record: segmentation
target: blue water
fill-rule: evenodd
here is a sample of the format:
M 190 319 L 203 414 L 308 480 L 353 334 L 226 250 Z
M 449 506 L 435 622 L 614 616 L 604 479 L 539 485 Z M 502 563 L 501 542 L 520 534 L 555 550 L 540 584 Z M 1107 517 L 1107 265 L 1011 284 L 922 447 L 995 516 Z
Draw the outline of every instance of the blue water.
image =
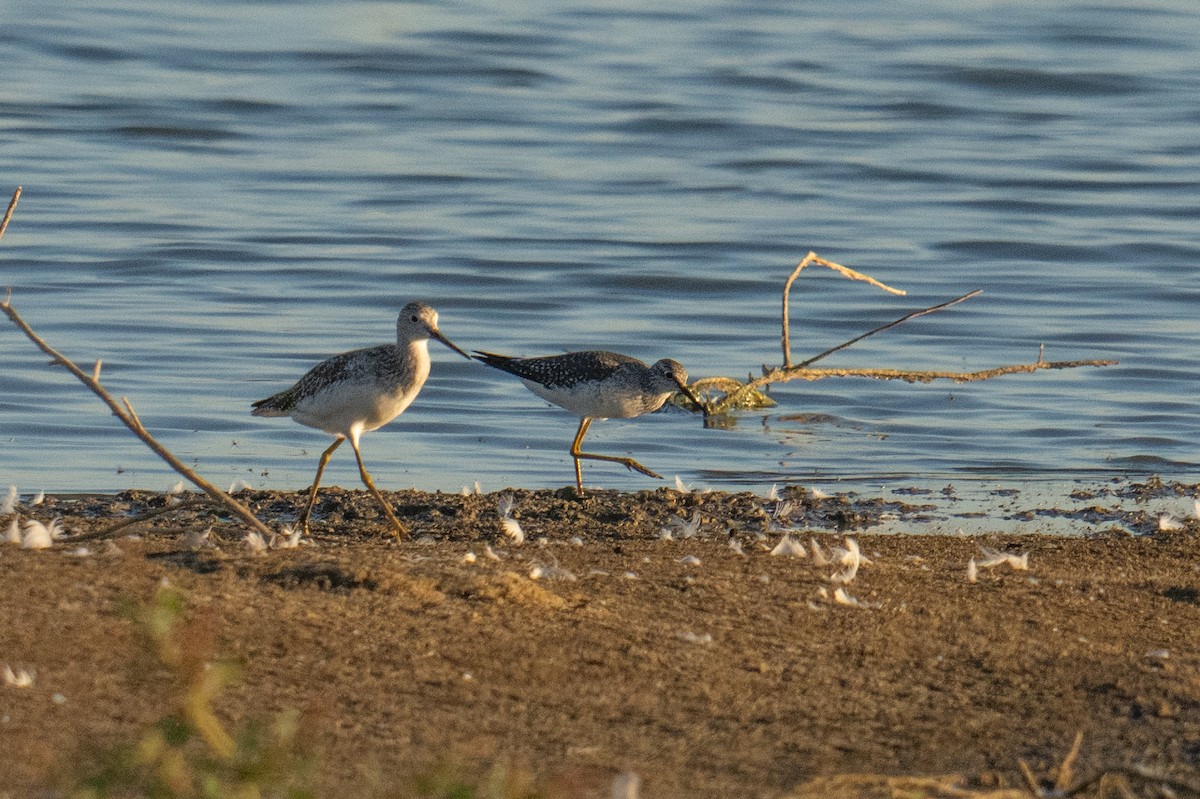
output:
M 1195 397 L 1200 268 L 1200 7 L 1194 1 L 859 3 L 262 3 L 62 2 L 0 4 L 0 196 L 23 184 L 25 193 L 0 249 L 0 286 L 12 286 L 14 305 L 42 335 L 88 368 L 101 357 L 106 386 L 129 399 L 162 442 L 215 482 L 294 489 L 308 485 L 326 437 L 287 420 L 250 418 L 249 402 L 284 388 L 324 356 L 390 340 L 399 306 L 420 298 L 439 308 L 443 331 L 461 346 L 530 356 L 591 347 L 683 361 L 693 376 L 742 376 L 779 361 L 779 292 L 790 269 L 810 249 L 910 292 L 898 298 L 813 268 L 793 290 L 793 347 L 797 360 L 915 309 L 982 287 L 982 297 L 867 340 L 823 365 L 973 370 L 1037 359 L 1119 358 L 1121 366 L 1015 376 L 969 385 L 833 380 L 775 386 L 776 409 L 743 413 L 731 429 L 709 429 L 683 412 L 593 425 L 590 450 L 635 456 L 648 467 L 698 486 L 765 491 L 773 482 L 869 490 L 891 485 L 1080 483 L 1148 476 L 1200 481 L 1200 414 Z M 433 344 L 434 372 L 416 404 L 395 423 L 364 438 L 365 459 L 382 488 L 557 487 L 573 481 L 567 449 L 577 421 L 504 377 Z M 0 484 L 55 491 L 165 488 L 177 479 L 87 392 L 0 319 Z M 586 464 L 587 483 L 632 490 L 657 484 L 614 465 Z M 352 456 L 339 451 L 326 480 L 357 486 Z

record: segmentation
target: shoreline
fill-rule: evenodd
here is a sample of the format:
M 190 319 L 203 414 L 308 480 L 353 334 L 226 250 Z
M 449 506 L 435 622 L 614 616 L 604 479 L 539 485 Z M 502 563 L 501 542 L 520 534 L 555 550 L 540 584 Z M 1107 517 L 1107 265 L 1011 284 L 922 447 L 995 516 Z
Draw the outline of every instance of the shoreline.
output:
M 413 524 L 416 533 L 441 534 L 446 513 L 476 523 L 501 496 L 512 499 L 517 516 L 524 510 L 539 518 L 548 514 L 551 521 L 566 514 L 601 525 L 622 515 L 622 506 L 634 509 L 620 525 L 623 534 L 632 534 L 641 520 L 667 524 L 670 512 L 705 507 L 713 524 L 725 524 L 731 533 L 754 532 L 782 501 L 791 508 L 786 518 L 774 520 L 777 527 L 801 527 L 817 533 L 886 533 L 932 535 L 1042 535 L 1088 536 L 1102 534 L 1149 535 L 1163 530 L 1182 529 L 1200 519 L 1200 483 L 1179 482 L 1152 475 L 1143 480 L 1063 481 L 1056 492 L 1007 487 L 988 481 L 980 486 L 952 482 L 939 489 L 899 485 L 874 493 L 852 490 L 834 493 L 795 484 L 771 491 L 773 497 L 748 492 L 660 486 L 638 490 L 588 489 L 581 499 L 571 487 L 531 489 L 509 488 L 488 492 L 463 487 L 461 491 L 385 490 L 400 516 Z M 96 532 L 86 520 L 109 516 L 126 520 L 148 512 L 168 512 L 170 503 L 207 501 L 198 491 L 161 492 L 145 489 L 41 493 L 51 504 L 35 505 L 14 495 L 15 485 L 8 494 L 29 516 L 78 518 L 88 533 Z M 308 491 L 259 489 L 234 485 L 228 493 L 268 524 L 284 527 L 295 521 Z M 346 521 L 367 522 L 378 517 L 379 507 L 371 508 L 361 487 L 349 488 L 322 486 L 314 510 L 314 529 Z M 215 503 L 211 504 L 216 524 L 232 519 Z M 641 530 L 650 536 L 661 528 Z

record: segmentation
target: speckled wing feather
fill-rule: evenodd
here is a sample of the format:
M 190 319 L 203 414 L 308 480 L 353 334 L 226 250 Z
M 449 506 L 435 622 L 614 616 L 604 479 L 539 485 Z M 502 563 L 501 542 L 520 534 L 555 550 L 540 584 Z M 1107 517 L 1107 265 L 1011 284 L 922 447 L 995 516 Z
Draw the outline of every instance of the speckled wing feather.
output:
M 252 403 L 252 415 L 263 416 L 285 416 L 291 414 L 299 402 L 320 392 L 324 389 L 343 382 L 358 383 L 374 382 L 392 376 L 401 365 L 397 363 L 396 347 L 392 345 L 381 345 L 375 347 L 343 353 L 318 363 L 293 386 L 272 396 Z
M 475 357 L 483 363 L 548 388 L 568 388 L 580 382 L 600 382 L 606 380 L 623 367 L 632 364 L 644 366 L 640 361 L 631 357 L 607 351 L 582 351 L 553 356 L 526 358 L 517 358 L 476 350 Z

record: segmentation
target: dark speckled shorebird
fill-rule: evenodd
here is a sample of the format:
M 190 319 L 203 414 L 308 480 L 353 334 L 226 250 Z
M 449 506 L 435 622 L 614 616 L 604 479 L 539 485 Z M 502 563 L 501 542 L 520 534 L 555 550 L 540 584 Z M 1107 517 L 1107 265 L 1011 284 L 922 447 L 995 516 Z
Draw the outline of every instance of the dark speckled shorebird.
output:
M 582 351 L 547 357 L 517 358 L 476 350 L 475 357 L 483 363 L 514 375 L 534 394 L 581 417 L 580 424 L 570 449 L 574 462 L 577 489 L 582 495 L 583 489 L 580 458 L 618 463 L 651 477 L 662 477 L 631 458 L 580 452 L 580 446 L 592 420 L 607 418 L 632 418 L 659 409 L 674 392 L 680 391 L 699 406 L 700 402 L 688 386 L 688 377 L 683 365 L 671 359 L 662 359 L 650 366 L 632 357 L 605 351 Z
M 438 314 L 432 307 L 412 301 L 401 310 L 397 322 L 396 343 L 346 352 L 318 363 L 291 388 L 252 404 L 254 416 L 287 416 L 304 425 L 322 430 L 334 436 L 336 441 L 323 452 L 307 502 L 299 521 L 305 535 L 323 472 L 331 456 L 344 440 L 350 440 L 363 482 L 382 507 L 397 537 L 407 532 L 378 490 L 363 463 L 359 443 L 362 434 L 382 427 L 400 415 L 414 400 L 428 377 L 430 369 L 429 339 L 434 338 L 467 358 L 471 357 L 445 337 L 438 329 Z

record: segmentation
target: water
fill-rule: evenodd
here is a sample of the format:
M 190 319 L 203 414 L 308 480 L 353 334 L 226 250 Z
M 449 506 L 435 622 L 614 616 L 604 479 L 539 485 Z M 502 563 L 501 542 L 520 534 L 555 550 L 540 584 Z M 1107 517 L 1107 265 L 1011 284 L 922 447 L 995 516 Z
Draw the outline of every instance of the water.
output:
M 872 492 L 896 485 L 1061 486 L 1146 477 L 1200 481 L 1200 417 L 1195 400 L 1200 201 L 1200 9 L 1190 0 L 1046 4 L 1007 2 L 804 4 L 462 3 L 49 3 L 5 3 L 0 11 L 5 77 L 0 93 L 0 194 L 22 183 L 26 191 L 0 250 L 0 285 L 12 285 L 14 305 L 44 337 L 87 367 L 103 357 L 105 385 L 130 399 L 151 431 L 211 480 L 274 488 L 306 487 L 327 438 L 287 420 L 250 418 L 249 402 L 286 387 L 321 357 L 390 339 L 399 306 L 419 297 L 439 308 L 443 331 L 463 347 L 530 355 L 601 346 L 644 358 L 677 357 L 694 376 L 743 375 L 779 361 L 779 292 L 790 269 L 810 249 L 910 292 L 901 299 L 814 268 L 793 289 L 793 350 L 798 360 L 912 310 L 982 287 L 983 297 L 862 342 L 824 365 L 972 370 L 1037 359 L 1119 358 L 1121 366 L 1015 376 L 969 385 L 915 385 L 848 379 L 776 386 L 777 409 L 743 414 L 732 429 L 711 430 L 681 412 L 594 425 L 586 443 L 594 452 L 629 453 L 661 473 L 711 488 L 766 490 L 773 482 Z M 418 401 L 399 421 L 363 439 L 366 460 L 381 487 L 459 491 L 463 485 L 557 487 L 573 481 L 567 450 L 576 422 L 509 379 L 433 345 L 435 371 Z M 177 479 L 100 405 L 5 322 L 0 327 L 0 484 L 55 491 L 165 488 Z M 585 464 L 587 483 L 632 490 L 656 484 L 612 465 Z M 326 479 L 349 487 L 358 483 L 352 457 L 338 452 Z

